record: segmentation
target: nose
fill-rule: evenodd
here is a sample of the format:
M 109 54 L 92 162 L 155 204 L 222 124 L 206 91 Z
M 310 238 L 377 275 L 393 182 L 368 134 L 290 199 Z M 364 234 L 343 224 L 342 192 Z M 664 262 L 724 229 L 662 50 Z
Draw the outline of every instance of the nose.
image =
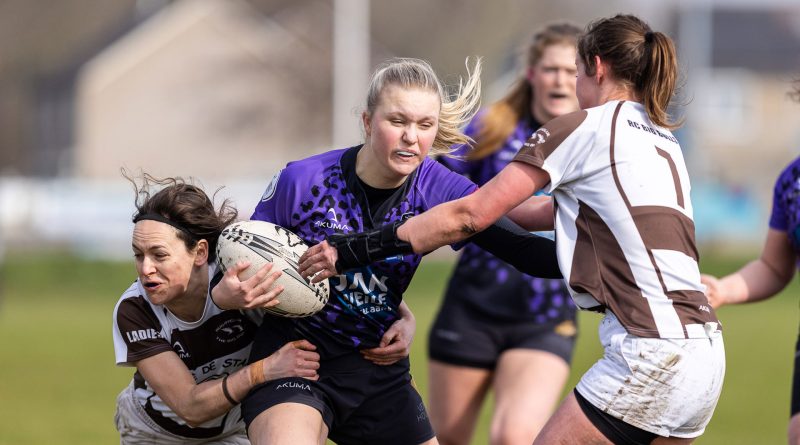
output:
M 141 261 L 140 266 L 142 276 L 148 276 L 154 274 L 156 270 L 154 263 L 148 256 L 144 256 Z
M 418 138 L 416 126 L 412 124 L 406 126 L 403 135 L 403 140 L 410 145 L 416 144 Z

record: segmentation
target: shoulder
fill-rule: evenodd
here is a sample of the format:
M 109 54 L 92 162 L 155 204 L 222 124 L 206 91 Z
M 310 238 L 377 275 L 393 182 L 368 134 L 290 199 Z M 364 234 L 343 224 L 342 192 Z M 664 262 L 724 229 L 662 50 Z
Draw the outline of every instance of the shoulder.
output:
M 333 165 L 338 164 L 341 157 L 346 149 L 336 149 L 296 161 L 289 162 L 282 171 L 280 175 L 295 178 L 301 176 L 306 176 L 324 171 Z
M 122 295 L 115 305 L 114 312 L 114 320 L 115 324 L 133 323 L 136 324 L 149 324 L 157 319 L 156 313 L 158 306 L 151 303 L 145 296 L 144 290 L 142 289 L 137 279 Z
M 472 192 L 477 186 L 471 181 L 460 174 L 452 171 L 448 168 L 435 160 L 429 158 L 425 158 L 419 167 L 416 180 L 418 189 L 427 196 L 445 197 L 442 199 L 447 200 L 466 195 Z

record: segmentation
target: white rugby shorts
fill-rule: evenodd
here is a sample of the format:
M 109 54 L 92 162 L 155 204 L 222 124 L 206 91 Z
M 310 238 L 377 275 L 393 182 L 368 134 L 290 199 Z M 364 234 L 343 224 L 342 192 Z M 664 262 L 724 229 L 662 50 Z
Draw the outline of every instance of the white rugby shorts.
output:
M 117 406 L 114 420 L 117 429 L 120 434 L 120 445 L 150 445 L 154 444 L 167 445 L 199 444 L 238 445 L 250 445 L 243 424 L 241 430 L 222 438 L 210 439 L 192 439 L 175 435 L 163 429 L 150 419 L 143 407 L 136 402 L 133 396 L 134 388 L 132 383 L 117 396 Z
M 612 416 L 638 428 L 665 437 L 693 438 L 702 435 L 711 418 L 719 398 L 725 373 L 725 359 L 722 335 L 715 324 L 706 324 L 706 337 L 689 339 L 665 339 L 640 337 L 627 333 L 612 312 L 608 311 L 599 326 L 599 336 L 605 351 L 605 355 L 585 373 L 576 387 L 577 391 L 591 404 Z

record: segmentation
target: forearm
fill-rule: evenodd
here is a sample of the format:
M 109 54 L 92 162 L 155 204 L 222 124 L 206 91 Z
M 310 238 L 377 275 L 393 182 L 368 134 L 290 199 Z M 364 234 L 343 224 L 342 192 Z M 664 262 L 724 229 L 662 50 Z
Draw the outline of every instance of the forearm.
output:
M 548 196 L 533 196 L 507 213 L 507 217 L 523 228 L 530 231 L 546 231 L 554 229 L 554 218 L 553 199 Z
M 793 275 L 777 270 L 761 259 L 757 259 L 747 264 L 737 272 L 720 279 L 721 292 L 726 304 L 734 304 L 755 302 L 770 298 L 783 290 L 790 281 Z
M 194 427 L 225 414 L 234 406 L 242 401 L 251 388 L 266 381 L 264 372 L 265 360 L 260 360 L 231 374 L 225 379 L 216 379 L 195 385 L 186 399 L 175 411 L 182 418 L 190 425 Z M 223 384 L 227 390 L 228 397 L 223 389 Z
M 515 224 L 510 219 L 503 217 L 484 231 L 473 236 L 470 241 L 504 261 L 510 264 L 522 272 L 537 277 L 554 279 L 563 278 L 558 265 L 555 244 L 552 240 L 531 234 Z
M 410 243 L 415 253 L 427 253 L 440 247 L 460 241 L 479 232 L 487 227 L 488 223 L 483 221 L 470 210 L 469 200 L 472 196 L 438 205 L 421 214 L 412 217 L 398 228 L 397 235 L 399 239 Z

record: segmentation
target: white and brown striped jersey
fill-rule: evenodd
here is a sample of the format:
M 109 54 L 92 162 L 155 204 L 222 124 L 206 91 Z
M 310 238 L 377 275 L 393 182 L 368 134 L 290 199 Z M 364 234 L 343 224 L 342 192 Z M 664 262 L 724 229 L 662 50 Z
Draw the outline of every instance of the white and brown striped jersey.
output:
M 113 336 L 117 366 L 135 366 L 138 361 L 166 351 L 174 351 L 186 365 L 197 383 L 220 378 L 239 370 L 246 365 L 257 326 L 261 323 L 261 314 L 254 311 L 226 311 L 217 307 L 207 294 L 203 316 L 195 322 L 186 322 L 176 317 L 165 306 L 152 304 L 138 279 L 124 293 L 114 309 L 113 324 Z M 191 438 L 212 438 L 242 428 L 240 409 L 238 405 L 226 414 L 195 428 L 190 427 L 171 410 L 154 391 L 137 370 L 134 375 L 135 398 L 152 421 L 173 434 Z M 210 280 L 214 273 L 214 267 L 209 267 Z
M 556 118 L 536 131 L 514 159 L 542 168 L 550 175 L 550 182 L 544 189 L 553 194 L 556 205 L 556 239 L 559 264 L 575 303 L 582 309 L 611 310 L 630 334 L 644 337 L 671 338 L 705 337 L 705 323 L 719 323 L 705 296 L 700 280 L 689 179 L 680 146 L 671 132 L 652 123 L 641 104 L 628 101 L 612 101 L 603 105 Z

